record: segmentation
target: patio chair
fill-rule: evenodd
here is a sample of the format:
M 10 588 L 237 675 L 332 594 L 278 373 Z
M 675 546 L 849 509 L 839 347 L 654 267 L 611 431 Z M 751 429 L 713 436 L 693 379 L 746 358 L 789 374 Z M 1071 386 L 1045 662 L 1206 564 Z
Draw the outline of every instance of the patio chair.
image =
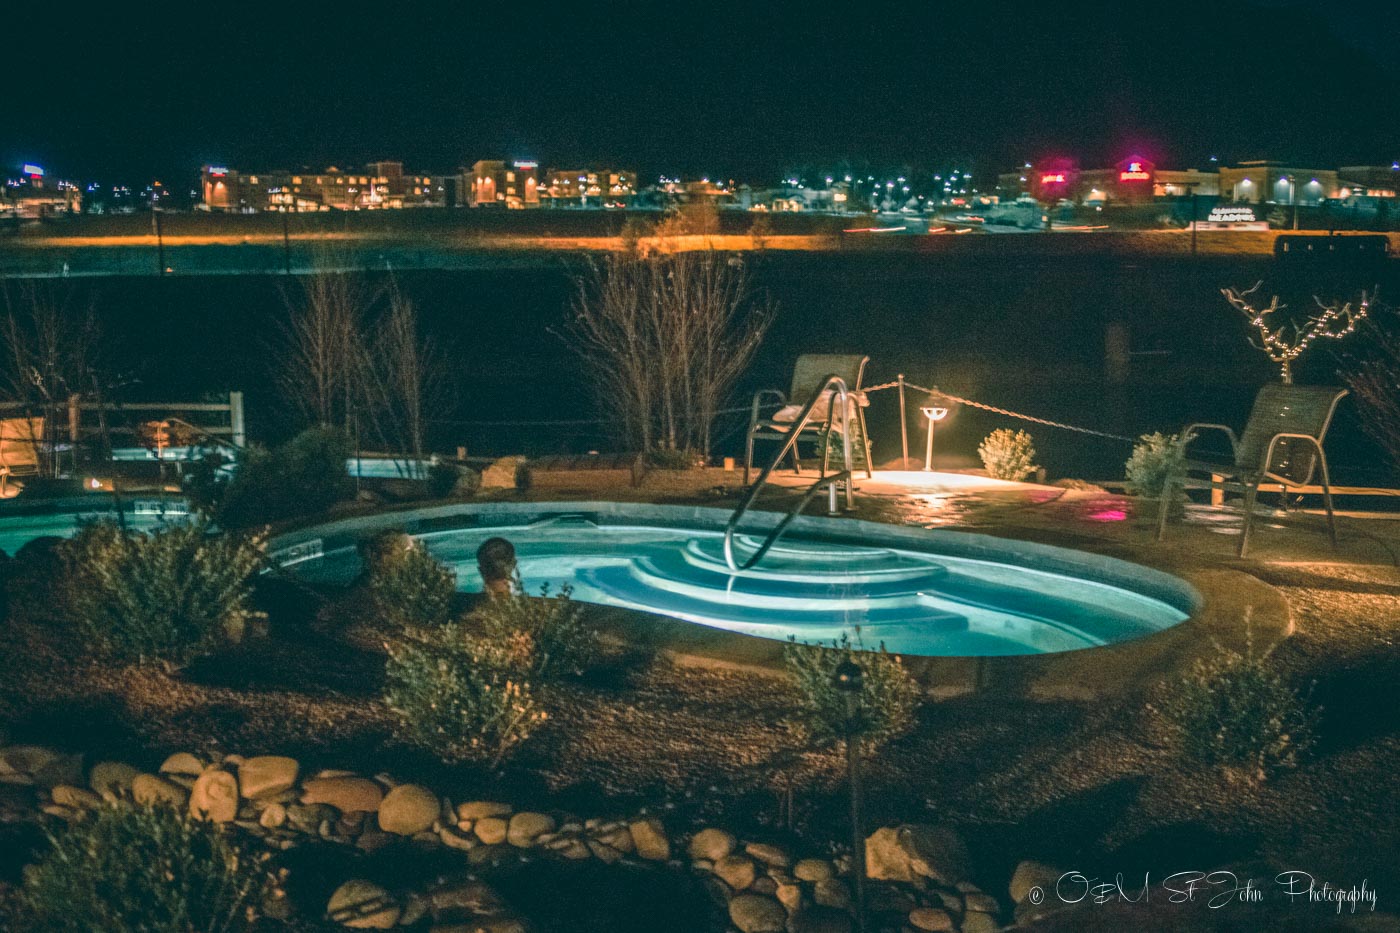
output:
M 864 411 L 870 402 L 861 387 L 865 367 L 870 357 L 857 354 L 805 354 L 798 357 L 788 395 L 777 389 L 762 389 L 754 394 L 747 437 L 744 483 L 748 483 L 753 464 L 754 444 L 756 440 L 786 441 L 804 407 L 827 376 L 838 375 L 846 384 L 850 409 L 842 419 L 835 418 L 834 389 L 828 389 L 813 410 L 812 416 L 799 435 L 799 441 L 809 436 L 819 444 L 822 452 L 822 474 L 826 473 L 829 456 L 829 436 L 834 426 L 848 424 L 860 435 L 850 439 L 862 445 L 865 456 L 866 478 L 872 478 L 870 449 Z M 765 418 L 759 415 L 765 398 L 771 398 L 781 404 L 779 410 Z M 802 472 L 797 442 L 790 448 L 794 472 Z
M 0 499 L 8 496 L 8 482 L 11 477 L 36 476 L 40 471 L 38 452 L 40 443 L 44 433 L 44 418 L 0 418 Z
M 1256 499 L 1262 484 L 1279 485 L 1284 493 L 1309 485 L 1319 467 L 1329 535 L 1335 548 L 1337 542 L 1328 465 L 1322 444 L 1338 403 L 1349 392 L 1339 388 L 1269 384 L 1259 391 L 1244 431 L 1238 439 L 1230 427 L 1218 424 L 1199 423 L 1188 426 L 1183 434 L 1184 443 L 1189 445 L 1202 430 L 1222 431 L 1230 441 L 1234 462 L 1222 463 L 1187 459 L 1182 472 L 1168 479 L 1164 487 L 1159 512 L 1158 541 L 1164 537 L 1173 489 L 1217 489 L 1242 493 L 1244 514 L 1238 556 L 1248 555 Z M 1191 479 L 1191 474 L 1210 474 L 1209 479 Z

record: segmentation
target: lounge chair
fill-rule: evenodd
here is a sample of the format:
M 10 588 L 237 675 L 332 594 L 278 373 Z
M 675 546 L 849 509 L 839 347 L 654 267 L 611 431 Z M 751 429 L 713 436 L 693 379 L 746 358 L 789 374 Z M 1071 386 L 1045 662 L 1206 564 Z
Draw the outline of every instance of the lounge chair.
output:
M 0 498 L 8 497 L 8 482 L 11 477 L 36 476 L 40 473 L 39 447 L 44 435 L 44 418 L 0 418 Z
M 850 425 L 860 436 L 850 438 L 863 446 L 867 479 L 873 476 L 870 449 L 864 411 L 870 402 L 861 387 L 865 367 L 869 358 L 863 355 L 805 354 L 798 357 L 788 395 L 777 389 L 762 389 L 754 394 L 747 437 L 744 482 L 748 483 L 753 464 L 754 444 L 756 440 L 786 441 L 804 407 L 827 377 L 833 375 L 839 376 L 846 384 L 850 410 L 847 418 L 837 418 L 834 403 L 835 389 L 828 389 L 813 410 L 812 416 L 799 434 L 799 441 L 809 436 L 819 444 L 822 454 L 822 474 L 826 473 L 829 456 L 828 438 L 834 426 Z M 759 416 L 765 399 L 776 400 L 781 408 L 766 418 Z M 790 450 L 795 473 L 801 471 L 798 444 L 794 443 Z
M 1159 514 L 1158 541 L 1164 539 L 1170 503 L 1175 489 L 1217 489 L 1243 493 L 1244 519 L 1237 556 L 1244 557 L 1248 553 L 1257 497 L 1262 484 L 1279 485 L 1285 492 L 1309 485 L 1319 467 L 1329 535 L 1334 546 L 1337 542 L 1328 465 L 1322 444 L 1338 403 L 1348 392 L 1340 388 L 1270 384 L 1260 389 L 1242 436 L 1238 436 L 1226 425 L 1199 423 L 1188 426 L 1182 435 L 1188 445 L 1204 430 L 1222 431 L 1230 441 L 1234 462 L 1223 463 L 1186 459 L 1183 471 L 1168 480 L 1164 487 Z M 1192 474 L 1208 474 L 1210 479 L 1191 479 Z

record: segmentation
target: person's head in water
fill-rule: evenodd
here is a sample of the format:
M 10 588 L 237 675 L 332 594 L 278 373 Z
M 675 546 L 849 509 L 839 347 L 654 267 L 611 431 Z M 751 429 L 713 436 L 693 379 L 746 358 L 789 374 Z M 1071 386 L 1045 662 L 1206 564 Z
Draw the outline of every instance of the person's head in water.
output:
M 478 549 L 477 554 L 478 569 L 483 580 L 485 593 L 492 596 L 510 595 L 517 568 L 515 547 L 506 539 L 501 537 L 492 537 L 483 542 Z

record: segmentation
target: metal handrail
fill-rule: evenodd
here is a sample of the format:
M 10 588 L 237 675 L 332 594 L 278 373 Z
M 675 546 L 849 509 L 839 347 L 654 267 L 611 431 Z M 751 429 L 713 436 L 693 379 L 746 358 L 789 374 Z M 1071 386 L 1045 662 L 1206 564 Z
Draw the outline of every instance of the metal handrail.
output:
M 835 513 L 835 484 L 844 481 L 845 510 L 853 508 L 853 492 L 851 479 L 853 470 L 849 424 L 849 391 L 843 378 L 833 373 L 824 377 L 788 433 L 787 439 L 736 508 L 726 527 L 723 544 L 725 561 L 731 571 L 747 570 L 756 564 L 779 539 L 792 521 L 803 509 L 818 489 L 827 486 L 831 494 L 831 511 Z M 810 421 L 815 408 L 829 388 L 835 388 L 834 404 L 839 405 L 843 451 L 843 471 L 829 475 L 824 474 L 825 456 L 823 460 L 823 473 L 782 521 L 772 530 L 754 555 L 740 565 L 734 556 L 733 539 L 739 522 L 756 499 L 773 471 L 796 443 L 802 431 Z

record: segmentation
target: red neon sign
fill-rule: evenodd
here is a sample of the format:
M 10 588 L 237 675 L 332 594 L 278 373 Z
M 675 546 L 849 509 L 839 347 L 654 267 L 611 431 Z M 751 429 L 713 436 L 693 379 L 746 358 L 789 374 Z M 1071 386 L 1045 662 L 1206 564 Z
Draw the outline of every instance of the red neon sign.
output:
M 1046 173 L 1041 176 L 1040 181 L 1042 185 L 1055 184 L 1062 184 L 1066 182 L 1066 177 L 1064 173 Z
M 1128 163 L 1126 170 L 1120 171 L 1120 181 L 1144 181 L 1150 179 L 1150 173 L 1143 168 L 1143 162 L 1134 161 Z

